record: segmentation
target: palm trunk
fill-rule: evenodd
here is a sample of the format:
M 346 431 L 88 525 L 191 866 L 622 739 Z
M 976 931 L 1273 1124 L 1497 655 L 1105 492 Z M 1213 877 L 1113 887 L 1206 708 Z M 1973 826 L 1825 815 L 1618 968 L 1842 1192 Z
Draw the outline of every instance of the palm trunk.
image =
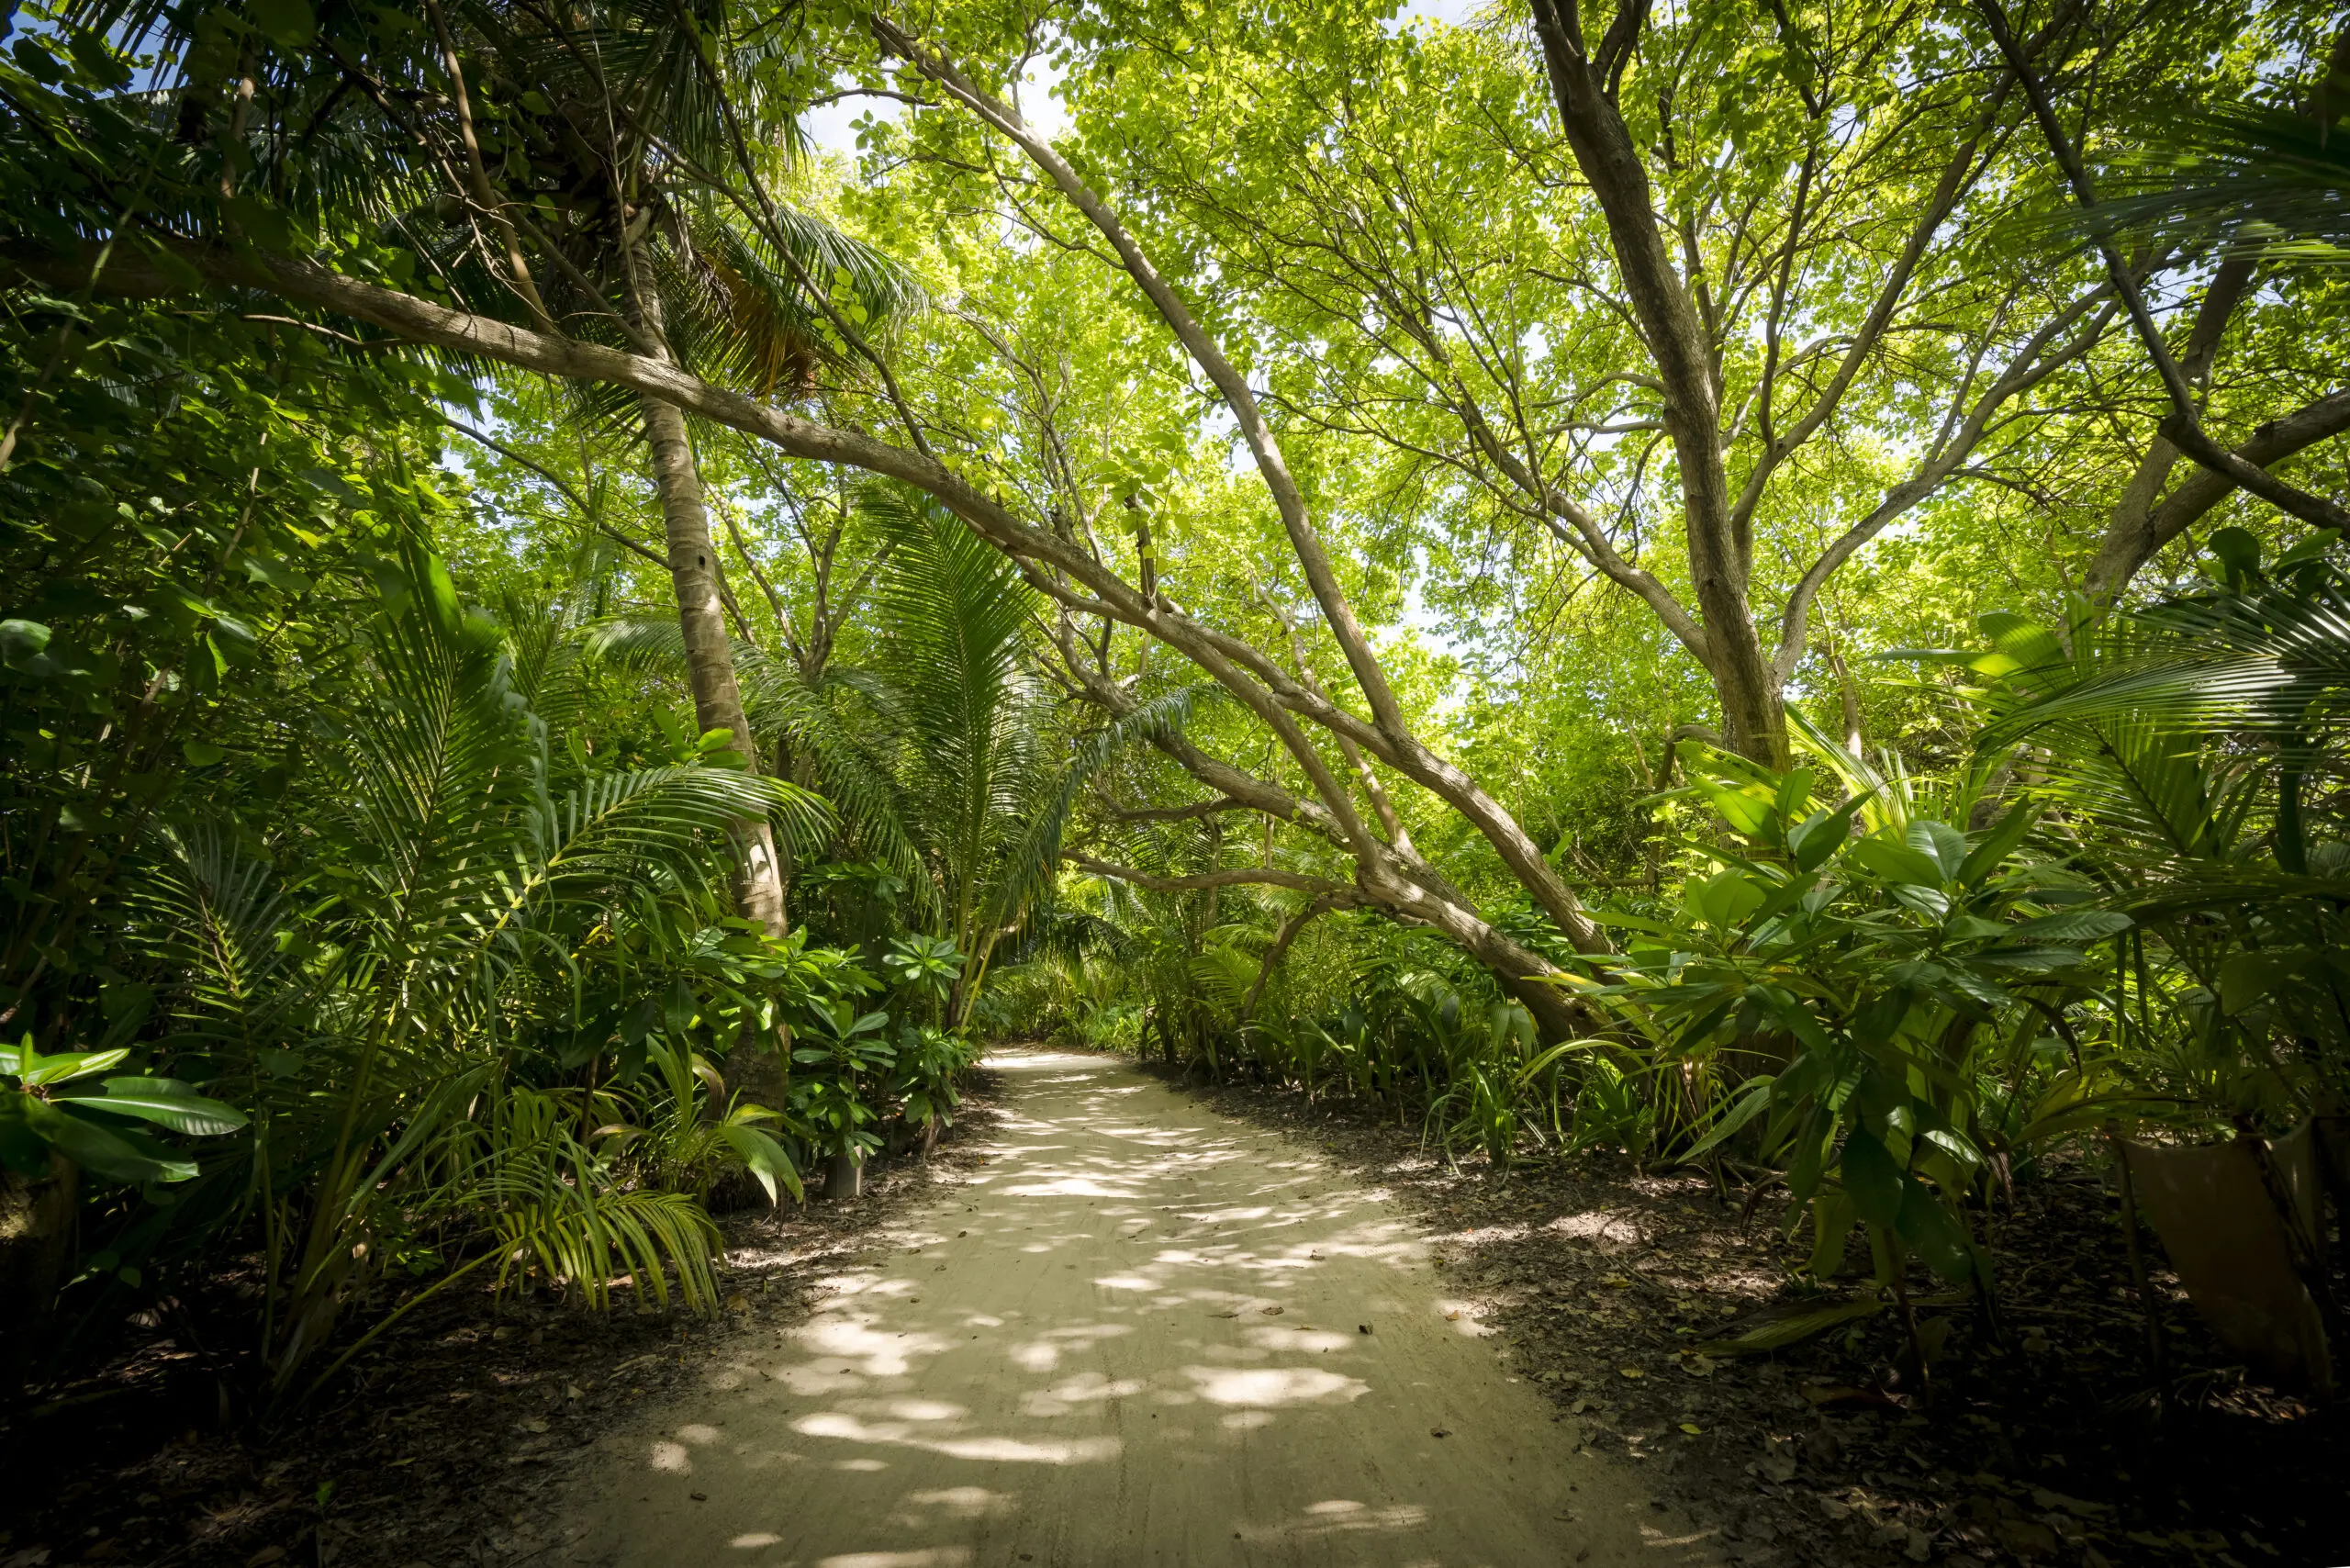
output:
M 761 757 L 744 709 L 724 622 L 701 484 L 681 411 L 674 405 L 648 396 L 640 400 L 661 510 L 698 724 L 701 730 L 726 729 L 748 767 L 757 768 Z M 732 880 L 737 913 L 760 923 L 771 937 L 787 932 L 785 883 L 771 823 L 762 817 L 733 823 L 736 857 Z M 768 1105 L 779 1104 L 786 1092 L 780 1054 L 749 1033 L 728 1056 L 725 1075 L 728 1095 Z
M 678 610 L 689 685 L 700 731 L 725 729 L 746 767 L 757 770 L 762 756 L 744 709 L 720 592 L 717 556 L 699 470 L 680 408 L 649 394 L 639 393 L 651 470 L 661 508 L 668 563 Z M 760 924 L 768 936 L 780 937 L 787 930 L 786 887 L 771 823 L 764 816 L 731 824 L 736 855 L 731 884 L 738 915 Z M 728 1099 L 779 1106 L 787 1092 L 785 1060 L 788 1043 L 779 1031 L 774 1051 L 752 1030 L 736 1042 L 724 1065 Z M 621 251 L 637 337 L 658 358 L 671 362 L 661 300 L 645 278 L 634 246 L 623 236 Z
M 759 754 L 744 711 L 717 585 L 715 559 L 700 484 L 681 412 L 672 404 L 647 396 L 640 399 L 651 455 L 651 468 L 661 505 L 670 567 L 684 641 L 688 680 L 700 729 L 730 731 L 733 747 L 755 768 Z M 786 927 L 782 876 L 770 823 L 765 818 L 735 823 L 738 851 L 733 888 L 740 914 L 762 922 L 770 935 L 781 935 Z

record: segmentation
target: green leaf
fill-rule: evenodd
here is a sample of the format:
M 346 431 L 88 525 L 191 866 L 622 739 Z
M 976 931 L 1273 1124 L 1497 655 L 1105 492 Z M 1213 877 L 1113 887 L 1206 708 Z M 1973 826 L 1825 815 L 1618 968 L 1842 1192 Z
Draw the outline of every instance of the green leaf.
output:
M 1774 815 L 1771 801 L 1750 792 L 1724 788 L 1701 779 L 1699 786 L 1718 815 L 1740 834 L 1751 839 L 1762 837 Z
M 1882 1143 L 1866 1130 L 1856 1127 L 1848 1135 L 1839 1163 L 1843 1186 L 1860 1217 L 1870 1225 L 1893 1228 L 1902 1207 L 1904 1173 Z
M 1847 1242 L 1857 1218 L 1849 1195 L 1841 1192 L 1824 1192 L 1813 1200 L 1809 1210 L 1814 1228 L 1814 1242 L 1804 1270 L 1815 1279 L 1826 1279 L 1837 1271 L 1842 1260 Z
M 24 1176 L 38 1178 L 48 1174 L 50 1159 L 49 1142 L 35 1125 L 38 1114 L 50 1108 L 33 1096 L 18 1092 L 0 1092 L 0 1166 Z
M 1788 834 L 1788 846 L 1799 869 L 1807 872 L 1817 868 L 1850 842 L 1851 824 L 1870 797 L 1859 794 L 1833 811 L 1816 812 Z
M 222 746 L 210 743 L 191 739 L 183 743 L 183 754 L 191 766 L 197 767 L 208 767 L 218 765 L 227 755 Z
M 2020 942 L 2077 944 L 2098 940 L 2128 929 L 2134 924 L 2131 917 L 2118 912 L 2093 910 L 2063 911 L 2018 924 L 2007 933 L 2009 939 Z
M 42 1086 L 63 1082 L 106 1071 L 127 1059 L 130 1052 L 124 1048 L 88 1053 L 65 1053 L 45 1056 L 37 1051 L 28 1034 L 18 1047 L 0 1047 L 0 1073 L 15 1076 L 28 1086 Z
M 779 1203 L 778 1186 L 790 1192 L 796 1201 L 805 1197 L 801 1181 L 788 1153 L 779 1143 L 763 1130 L 731 1120 L 718 1126 L 719 1136 L 731 1147 L 743 1161 L 745 1170 L 758 1182 L 773 1204 Z
M 1702 1155 L 1735 1134 L 1770 1103 L 1773 1078 L 1765 1076 L 1750 1081 L 1744 1095 L 1716 1125 L 1702 1139 L 1681 1157 L 1684 1161 L 1693 1162 Z
M 310 577 L 272 556 L 256 553 L 247 554 L 242 560 L 242 567 L 250 579 L 285 592 L 297 594 L 307 592 L 313 586 Z
M 1764 902 L 1768 893 L 1741 872 L 1731 868 L 1690 889 L 1690 904 L 1702 920 L 1720 930 L 1734 929 Z
M 1914 820 L 1907 827 L 1906 841 L 1908 846 L 1930 858 L 1941 870 L 1940 881 L 1953 882 L 1958 880 L 1967 859 L 1967 849 L 1964 835 L 1946 823 L 1929 820 Z
M 1892 1228 L 1934 1271 L 1952 1283 L 1963 1283 L 1974 1277 L 1975 1268 L 1973 1252 L 1962 1223 L 1922 1182 L 1905 1177 L 1897 1217 Z
M 1890 882 L 1936 888 L 1944 880 L 1939 865 L 1931 858 L 1912 847 L 1877 835 L 1860 840 L 1853 847 L 1853 856 L 1871 872 Z
M 1733 1337 L 1703 1342 L 1695 1350 L 1710 1355 L 1768 1353 L 1789 1348 L 1841 1325 L 1874 1315 L 1886 1308 L 1884 1300 L 1873 1297 L 1832 1302 L 1823 1305 L 1805 1303 L 1766 1316 L 1764 1320 Z
M 1995 872 L 2021 842 L 2036 816 L 2029 803 L 2020 801 L 1983 834 L 1979 842 L 1967 854 L 1959 869 L 1957 880 L 1965 887 L 1976 887 Z
M 251 13 L 256 25 L 276 43 L 297 50 L 310 42 L 316 33 L 316 20 L 309 0 L 251 0 Z
M 2217 983 L 2222 1012 L 2232 1017 L 2254 1006 L 2279 986 L 2298 975 L 2312 972 L 2321 956 L 2311 949 L 2277 949 L 2231 954 L 2221 965 Z
M 2262 552 L 2259 539 L 2244 528 L 2231 526 L 2217 531 L 2207 539 L 2207 548 L 2221 568 L 2222 579 L 2234 587 L 2260 576 Z
M 103 1095 L 56 1096 L 58 1103 L 78 1103 L 112 1114 L 140 1118 L 184 1134 L 201 1137 L 222 1136 L 242 1129 L 250 1120 L 245 1114 L 224 1103 L 198 1095 L 188 1084 L 171 1079 L 118 1077 L 105 1081 Z
M 128 1184 L 192 1180 L 199 1171 L 195 1162 L 174 1157 L 150 1139 L 107 1127 L 71 1113 L 60 1114 L 54 1126 L 47 1129 L 50 1143 L 86 1172 Z
M 0 620 L 0 661 L 23 673 L 45 673 L 45 666 L 35 666 L 52 638 L 50 626 L 28 620 Z

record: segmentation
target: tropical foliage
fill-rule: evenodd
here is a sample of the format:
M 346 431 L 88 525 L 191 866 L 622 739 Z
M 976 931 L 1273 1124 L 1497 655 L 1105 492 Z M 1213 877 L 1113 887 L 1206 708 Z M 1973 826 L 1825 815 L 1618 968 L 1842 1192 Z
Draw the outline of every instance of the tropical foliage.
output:
M 2350 599 L 2342 546 L 2341 48 L 2321 6 L 1502 6 L 1458 25 L 1367 6 L 785 7 L 94 0 L 17 11 L 0 75 L 0 1140 L 18 1322 L 66 1303 L 48 1352 L 229 1257 L 260 1259 L 252 1363 L 294 1399 L 423 1292 L 474 1282 L 711 1303 L 728 1207 L 803 1198 L 812 1169 L 928 1150 L 985 1039 L 1043 1034 L 1370 1104 L 1490 1168 L 1616 1148 L 1774 1200 L 1824 1275 L 1860 1234 L 1882 1287 L 1996 1292 L 1981 1227 L 2054 1148 L 2129 1131 L 2179 1140 L 2280 1131 L 2346 1097 L 2343 711 Z M 842 102 L 865 106 L 853 136 L 810 131 Z

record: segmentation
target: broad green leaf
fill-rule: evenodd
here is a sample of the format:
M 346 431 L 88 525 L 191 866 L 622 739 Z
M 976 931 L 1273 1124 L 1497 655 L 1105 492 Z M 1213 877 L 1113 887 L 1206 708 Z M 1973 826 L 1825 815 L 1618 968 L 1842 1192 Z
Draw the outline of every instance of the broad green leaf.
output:
M 2231 1016 L 2238 1015 L 2265 999 L 2282 983 L 2312 971 L 2321 961 L 2321 955 L 2309 949 L 2280 949 L 2234 953 L 2220 965 L 2218 989 L 2223 1012 Z
M 139 1118 L 189 1136 L 223 1136 L 242 1129 L 250 1118 L 231 1105 L 196 1094 L 189 1086 L 176 1080 L 118 1077 L 104 1081 L 104 1094 L 57 1095 L 60 1103 L 77 1103 L 112 1114 Z
M 1939 881 L 1957 882 L 1968 857 L 1964 835 L 1946 823 L 1929 820 L 1914 820 L 1907 826 L 1906 840 L 1908 846 L 1929 858 L 1940 870 Z
M 2020 923 L 2010 929 L 2009 938 L 2020 942 L 2076 944 L 2098 940 L 2128 929 L 2134 924 L 2130 916 L 2118 912 L 2083 909 L 2064 911 Z
M 101 1126 L 66 1110 L 48 1132 L 49 1139 L 61 1153 L 91 1174 L 129 1184 L 160 1182 L 170 1182 L 193 1179 L 199 1171 L 196 1162 L 173 1155 L 150 1139 Z
M 1956 879 L 1964 886 L 1975 888 L 1995 873 L 2021 842 L 2036 816 L 2029 802 L 2019 801 L 1983 834 L 1963 861 Z
M 1788 845 L 1799 869 L 1807 872 L 1816 869 L 1849 843 L 1852 820 L 1867 804 L 1869 796 L 1857 795 L 1834 810 L 1817 812 L 1788 833 Z
M 1963 1283 L 1975 1277 L 1974 1255 L 1962 1223 L 1922 1182 L 1905 1178 L 1896 1222 L 1892 1228 L 1934 1271 L 1952 1283 Z
M 1898 844 L 1875 835 L 1858 841 L 1852 852 L 1861 864 L 1879 877 L 1896 883 L 1938 888 L 1944 879 L 1937 861 L 1906 844 Z
M 1838 1165 L 1843 1186 L 1859 1217 L 1872 1225 L 1893 1229 L 1903 1204 L 1905 1175 L 1882 1143 L 1863 1129 L 1855 1127 L 1847 1137 Z
M 29 1035 L 18 1047 L 0 1047 L 0 1071 L 16 1077 L 28 1086 L 43 1086 L 65 1082 L 106 1071 L 128 1058 L 128 1047 L 91 1053 L 65 1053 L 42 1056 L 32 1045 Z

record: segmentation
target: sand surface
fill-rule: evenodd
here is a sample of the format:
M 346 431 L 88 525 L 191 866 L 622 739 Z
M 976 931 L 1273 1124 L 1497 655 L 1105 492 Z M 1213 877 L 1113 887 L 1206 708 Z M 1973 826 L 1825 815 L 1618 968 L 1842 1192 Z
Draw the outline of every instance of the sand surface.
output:
M 796 1331 L 745 1334 L 684 1403 L 664 1405 L 609 1439 L 573 1495 L 571 1562 L 600 1565 L 755 1564 L 765 1568 L 1080 1568 L 1117 1564 L 1682 1564 L 1718 1561 L 1717 1546 L 1650 1503 L 1637 1465 L 1578 1450 L 1575 1425 L 1501 1363 L 1472 1313 L 1449 1301 L 1416 1231 L 1401 1214 L 1297 1144 L 1220 1116 L 1126 1065 L 1089 1056 L 1024 1050 L 994 1054 L 1005 1113 L 968 1184 L 907 1217 Z

